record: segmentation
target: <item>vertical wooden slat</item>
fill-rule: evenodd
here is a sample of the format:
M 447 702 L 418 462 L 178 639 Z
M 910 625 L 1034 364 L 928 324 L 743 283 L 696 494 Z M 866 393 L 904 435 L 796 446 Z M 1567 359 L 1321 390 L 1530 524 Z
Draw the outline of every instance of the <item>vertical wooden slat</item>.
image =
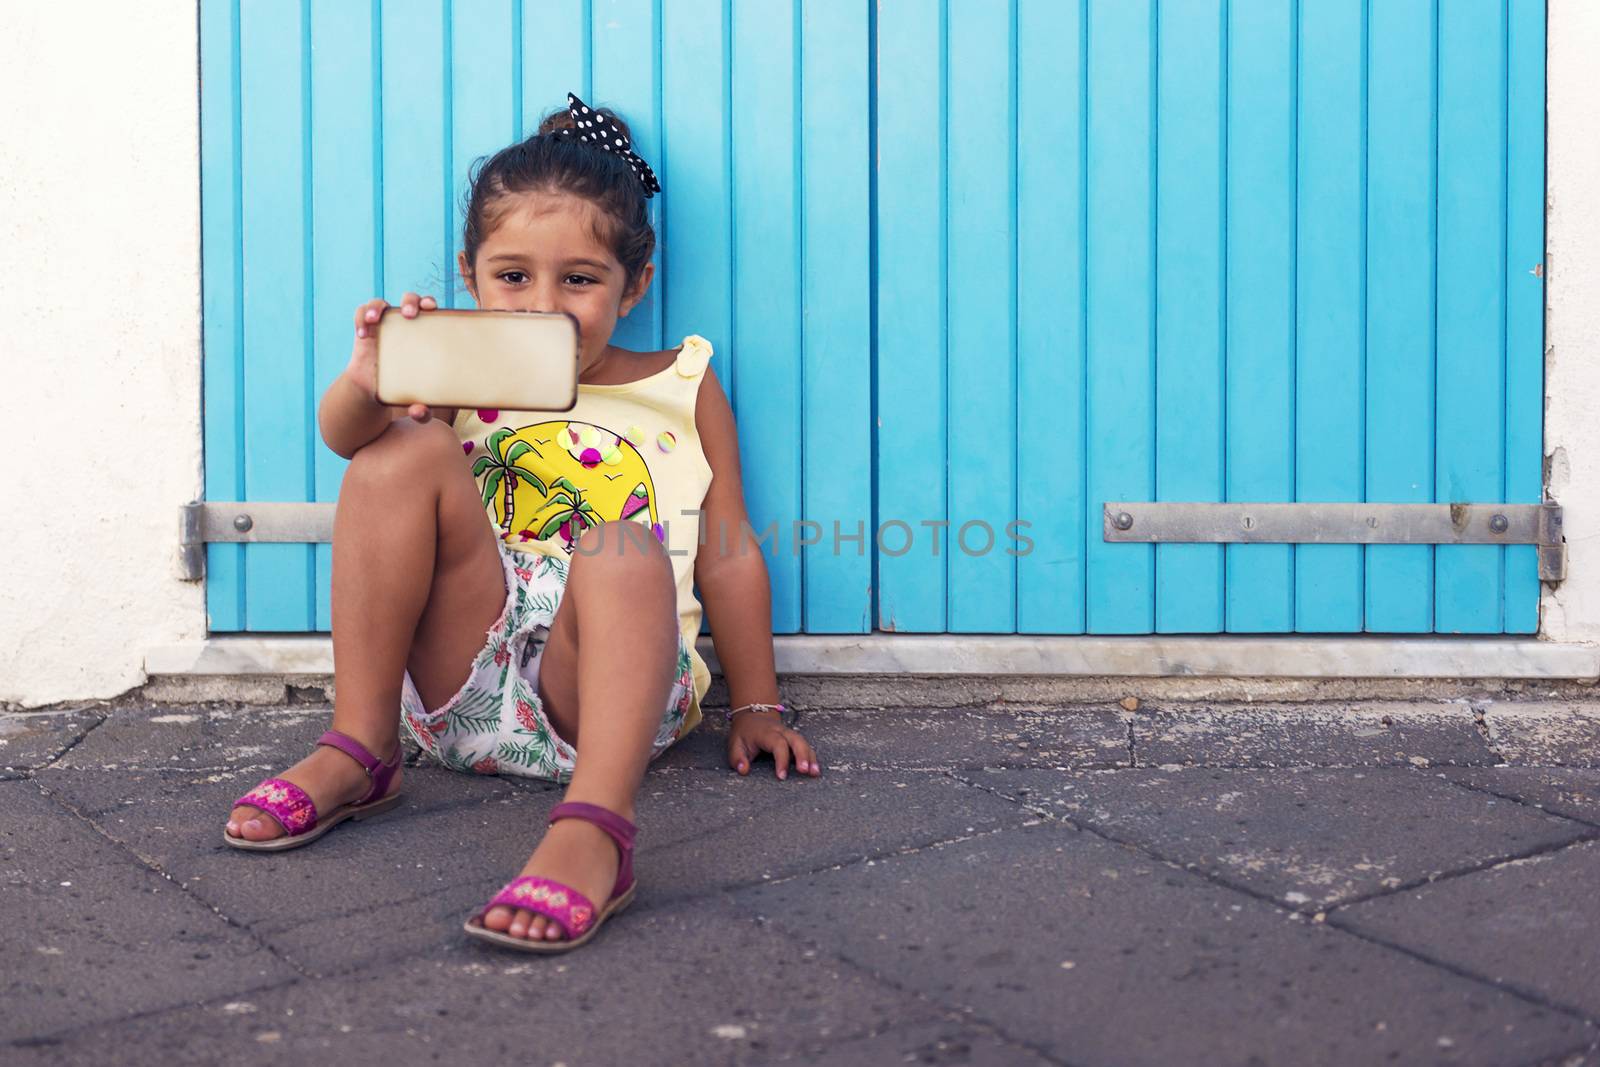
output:
M 1544 138 L 1546 10 L 1542 0 L 1511 0 L 1509 12 L 1508 66 L 1506 295 L 1505 498 L 1508 502 L 1536 503 L 1542 496 L 1543 326 L 1544 296 Z M 1504 631 L 1514 633 L 1537 632 L 1540 589 L 1535 548 L 1514 545 L 1505 550 Z
M 1440 502 L 1487 502 L 1499 499 L 1503 486 L 1505 271 L 1505 29 L 1502 4 L 1496 0 L 1456 0 L 1441 6 L 1439 33 L 1438 296 L 1437 495 Z M 1491 545 L 1441 545 L 1436 552 L 1436 628 L 1444 633 L 1489 633 L 1501 630 L 1502 547 Z
M 312 424 L 307 410 L 306 343 L 306 174 L 304 104 L 309 87 L 303 73 L 301 7 L 251 0 L 241 8 L 241 128 L 244 374 L 244 488 L 250 499 L 302 501 L 310 497 L 307 473 Z M 248 593 L 246 629 L 257 631 L 301 631 L 314 623 L 314 604 L 310 595 L 313 554 L 309 545 L 257 544 L 246 546 L 245 570 Z
M 693 333 L 706 337 L 713 346 L 712 372 L 726 395 L 733 396 L 732 366 L 733 354 L 731 171 L 726 139 L 731 107 L 726 74 L 731 56 L 727 35 L 726 0 L 667 0 L 662 9 L 662 97 L 663 137 L 675 149 L 658 170 L 663 189 L 661 211 L 664 232 L 673 235 L 662 249 L 664 308 L 663 344 L 674 346 Z M 702 622 L 702 631 L 709 632 L 709 617 Z
M 868 25 L 866 6 L 852 0 L 806 0 L 801 31 L 801 196 L 804 224 L 801 245 L 803 301 L 802 440 L 812 443 L 802 461 L 802 515 L 821 526 L 822 541 L 803 550 L 803 630 L 816 633 L 865 632 L 871 629 L 872 513 L 870 199 Z
M 947 521 L 946 450 L 945 214 L 943 8 L 936 0 L 906 1 L 878 8 L 877 111 L 877 352 L 879 515 L 882 545 L 879 562 L 878 628 L 889 631 L 939 632 L 945 629 L 947 531 L 923 524 Z M 933 555 L 933 535 L 939 534 L 940 555 Z
M 242 300 L 239 185 L 238 12 L 236 0 L 205 0 L 200 9 L 201 61 L 201 203 L 203 290 L 203 339 L 205 494 L 211 500 L 243 500 L 242 407 L 243 378 L 240 304 Z M 245 625 L 244 545 L 214 544 L 207 549 L 206 602 L 211 631 L 240 631 Z
M 520 0 L 523 6 L 521 47 L 522 63 L 522 127 L 518 136 L 526 137 L 536 133 L 539 122 L 548 112 L 565 107 L 568 92 L 587 100 L 589 76 L 589 54 L 586 46 L 591 18 L 588 0 Z
M 656 170 L 663 166 L 665 149 L 659 126 L 659 66 L 657 8 L 655 0 L 593 0 L 592 17 L 593 63 L 593 105 L 611 107 L 620 113 L 629 125 L 634 149 Z M 611 342 L 623 348 L 651 351 L 662 348 L 663 288 L 653 283 L 644 300 L 618 324 Z M 660 271 L 661 244 L 671 236 L 663 230 L 659 197 L 650 201 L 651 218 L 657 230 L 658 244 L 653 260 Z
M 674 150 L 661 169 L 664 230 L 672 236 L 663 249 L 665 304 L 664 343 L 672 347 L 691 334 L 703 335 L 713 344 L 714 366 L 725 392 L 732 388 L 724 369 L 732 356 L 730 181 L 723 133 L 730 106 L 722 73 L 729 60 L 729 44 L 724 33 L 724 0 L 669 0 L 663 11 L 663 100 L 664 134 Z
M 517 135 L 516 113 L 518 101 L 512 76 L 517 42 L 514 32 L 517 0 L 452 0 L 451 137 L 453 224 L 448 248 L 452 266 L 462 246 L 466 199 L 472 166 L 510 144 Z M 459 278 L 455 307 L 477 306 Z
M 348 362 L 353 341 L 354 308 L 381 292 L 374 263 L 378 221 L 373 132 L 375 120 L 373 7 L 369 6 L 316 4 L 312 5 L 312 257 L 316 266 L 314 281 L 314 396 L 319 399 Z M 325 446 L 313 426 L 312 443 L 315 459 L 315 500 L 335 501 L 346 462 Z M 331 553 L 328 544 L 317 546 L 317 629 L 331 629 L 330 585 Z
M 443 54 L 445 4 L 440 0 L 387 0 L 382 6 L 382 96 L 384 296 L 396 304 L 406 290 L 442 297 L 455 265 L 444 237 L 454 215 L 446 217 L 444 103 L 446 99 Z
M 1299 129 L 1297 166 L 1295 499 L 1308 503 L 1363 500 L 1363 221 L 1364 199 L 1363 146 L 1364 3 L 1310 3 L 1302 5 L 1299 28 Z M 1295 629 L 1303 633 L 1361 631 L 1363 610 L 1362 547 L 1353 545 L 1302 545 L 1296 552 Z
M 1085 128 L 1084 1 L 1018 0 L 1017 111 L 1017 518 L 1029 524 L 1018 531 L 1032 543 L 1019 543 L 1017 565 L 1017 629 L 1029 633 L 1083 633 L 1085 623 L 1084 562 L 1087 510 L 1084 480 L 1084 342 Z
M 1159 5 L 1158 76 L 1156 353 L 1157 500 L 1220 501 L 1223 493 L 1223 168 L 1224 164 L 1223 59 L 1223 5 L 1215 0 L 1167 0 Z M 1155 630 L 1162 633 L 1215 632 L 1223 628 L 1223 546 L 1174 544 L 1157 546 Z
M 1100 504 L 1112 500 L 1151 500 L 1154 492 L 1154 249 L 1153 8 L 1148 0 L 1091 0 L 1089 17 L 1088 168 L 1088 466 L 1088 628 L 1091 633 L 1148 633 L 1153 626 L 1153 545 L 1104 543 Z
M 798 111 L 795 7 L 775 3 L 754 8 L 736 5 L 732 24 L 734 149 L 733 153 L 735 357 L 739 365 L 734 401 L 744 470 L 760 473 L 744 480 L 749 515 L 757 532 L 776 522 L 779 534 L 769 559 L 775 632 L 795 632 L 801 627 L 801 567 L 792 525 L 801 518 L 802 451 L 810 445 L 830 456 L 832 443 L 804 441 L 799 400 L 803 392 L 801 307 L 801 206 L 796 148 Z
M 1292 5 L 1272 0 L 1230 0 L 1228 30 L 1228 120 L 1226 332 L 1227 500 L 1245 503 L 1293 500 L 1294 182 L 1294 22 Z M 1228 545 L 1225 554 L 1226 629 L 1230 632 L 1284 632 L 1293 626 L 1293 545 Z
M 950 0 L 948 64 L 972 84 L 987 86 L 989 91 L 952 93 L 948 113 L 949 248 L 949 291 L 960 296 L 947 302 L 950 397 L 960 399 L 949 407 L 949 527 L 947 537 L 949 588 L 948 629 L 957 632 L 1012 632 L 1015 628 L 1015 568 L 1006 527 L 1015 517 L 1015 243 L 1012 146 L 1015 117 L 1011 90 L 1011 5 L 974 0 Z
M 1370 500 L 1394 503 L 1432 502 L 1434 418 L 1433 379 L 1433 324 L 1434 320 L 1433 145 L 1434 98 L 1433 0 L 1388 0 L 1370 5 L 1368 119 L 1366 489 Z M 1367 549 L 1365 630 L 1376 632 L 1429 632 L 1432 628 L 1433 547 L 1428 545 L 1373 545 Z

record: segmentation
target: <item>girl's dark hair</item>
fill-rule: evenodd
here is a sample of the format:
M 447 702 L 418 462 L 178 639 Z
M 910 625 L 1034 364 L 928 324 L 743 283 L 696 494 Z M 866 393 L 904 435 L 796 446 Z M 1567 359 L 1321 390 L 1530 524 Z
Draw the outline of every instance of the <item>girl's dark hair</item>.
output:
M 556 131 L 573 128 L 573 120 L 564 107 L 545 116 L 535 134 L 479 162 L 470 177 L 463 237 L 464 251 L 469 269 L 474 267 L 478 249 L 502 216 L 505 198 L 528 192 L 563 192 L 586 199 L 600 209 L 596 237 L 609 245 L 626 272 L 629 285 L 635 281 L 655 249 L 655 235 L 646 211 L 644 186 L 621 156 L 584 144 L 575 138 L 556 136 Z M 625 122 L 610 109 L 595 108 L 596 115 L 617 124 L 631 143 L 632 135 Z

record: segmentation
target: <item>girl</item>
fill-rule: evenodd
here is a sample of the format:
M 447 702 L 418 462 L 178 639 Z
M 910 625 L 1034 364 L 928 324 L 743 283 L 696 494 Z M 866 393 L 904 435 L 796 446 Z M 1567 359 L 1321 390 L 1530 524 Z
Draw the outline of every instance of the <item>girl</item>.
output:
M 746 521 L 733 412 L 709 365 L 710 345 L 695 335 L 670 352 L 635 353 L 609 344 L 615 325 L 640 302 L 652 281 L 654 237 L 644 202 L 660 187 L 619 117 L 569 96 L 569 107 L 545 118 L 537 134 L 492 156 L 472 178 L 458 269 L 480 308 L 567 312 L 580 324 L 579 400 L 562 414 L 385 408 L 375 398 L 376 323 L 386 303 L 376 299 L 357 309 L 353 359 L 323 397 L 318 420 L 327 446 L 349 459 L 334 522 L 332 591 L 336 700 L 332 726 L 307 758 L 238 799 L 225 828 L 227 845 L 275 851 L 308 843 L 344 819 L 369 817 L 399 803 L 399 725 L 444 764 L 459 770 L 526 775 L 570 783 L 542 841 L 518 876 L 466 923 L 468 934 L 518 948 L 555 952 L 580 945 L 631 898 L 635 799 L 647 763 L 697 724 L 710 675 L 694 648 L 701 610 L 691 589 L 698 582 L 733 702 L 726 758 L 742 776 L 761 753 L 773 754 L 777 777 L 821 772 L 813 749 L 783 718 L 774 676 L 768 572 Z M 435 309 L 434 299 L 407 293 L 399 313 L 412 318 Z

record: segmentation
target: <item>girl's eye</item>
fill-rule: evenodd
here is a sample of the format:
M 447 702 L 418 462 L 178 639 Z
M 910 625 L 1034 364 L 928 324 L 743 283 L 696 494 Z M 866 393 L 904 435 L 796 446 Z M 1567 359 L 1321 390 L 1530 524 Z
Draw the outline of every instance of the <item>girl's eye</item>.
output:
M 516 285 L 522 284 L 527 281 L 527 276 L 521 271 L 510 271 L 502 272 L 498 277 L 509 284 Z
M 566 277 L 567 284 L 579 286 L 583 286 L 594 283 L 592 278 L 578 274 L 571 274 Z

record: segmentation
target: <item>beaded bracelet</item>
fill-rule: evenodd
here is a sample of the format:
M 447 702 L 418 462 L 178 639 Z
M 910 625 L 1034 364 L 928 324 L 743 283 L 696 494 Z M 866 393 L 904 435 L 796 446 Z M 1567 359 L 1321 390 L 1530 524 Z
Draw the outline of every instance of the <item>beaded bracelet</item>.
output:
M 729 713 L 730 723 L 736 715 L 745 711 L 756 710 L 773 710 L 778 711 L 781 723 L 787 727 L 792 726 L 794 713 L 784 705 L 780 703 L 773 704 L 751 703 L 732 709 Z

